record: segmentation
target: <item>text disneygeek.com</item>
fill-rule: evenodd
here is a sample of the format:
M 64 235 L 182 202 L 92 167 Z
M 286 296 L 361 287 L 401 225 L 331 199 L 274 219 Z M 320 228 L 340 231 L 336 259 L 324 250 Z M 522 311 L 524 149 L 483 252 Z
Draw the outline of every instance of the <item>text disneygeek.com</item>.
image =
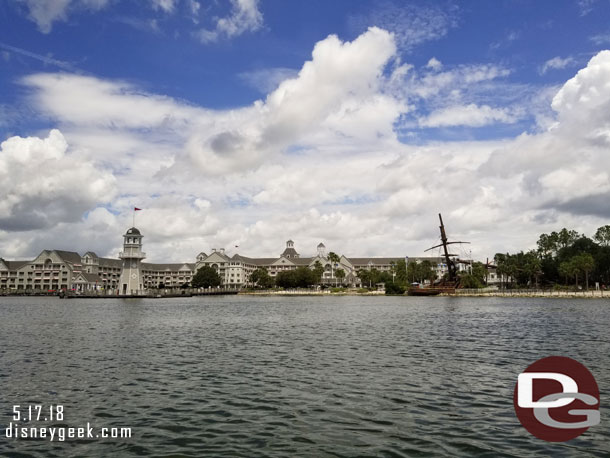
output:
M 123 439 L 132 437 L 132 427 L 94 427 L 87 421 L 86 426 L 72 427 L 61 425 L 40 425 L 45 422 L 64 422 L 64 407 L 60 405 L 43 406 L 39 405 L 31 405 L 21 406 L 16 404 L 13 408 L 13 421 L 5 428 L 5 438 L 10 439 L 38 439 L 61 442 L 73 439 Z

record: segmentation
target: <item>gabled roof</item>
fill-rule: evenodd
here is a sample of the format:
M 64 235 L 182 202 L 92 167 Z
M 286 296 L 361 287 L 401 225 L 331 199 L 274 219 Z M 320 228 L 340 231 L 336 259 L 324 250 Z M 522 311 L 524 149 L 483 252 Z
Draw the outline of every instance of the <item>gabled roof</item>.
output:
M 296 264 L 296 265 L 303 266 L 307 266 L 311 263 L 314 258 L 308 257 L 310 258 L 291 258 L 290 260 Z
M 96 274 L 83 272 L 79 272 L 75 279 L 77 282 L 79 277 L 82 277 L 86 282 L 91 283 L 101 282 L 103 280 Z
M 205 260 L 204 258 L 204 262 L 207 262 L 209 259 L 214 257 L 215 256 L 219 257 L 223 260 L 226 261 L 230 261 L 230 259 L 227 255 L 222 253 L 218 251 L 214 251 L 216 252 L 212 252 Z
M 290 256 L 291 258 L 300 256 L 299 255 L 298 252 L 293 248 L 286 248 L 281 255 L 282 256 L 286 257 Z
M 279 257 L 281 258 L 277 258 L 270 264 L 273 265 L 295 265 L 298 258 L 293 258 L 289 259 L 283 256 Z
M 59 250 L 53 250 L 61 259 L 67 262 L 71 263 L 75 265 L 81 265 L 82 260 L 80 255 L 76 252 Z
M 88 255 L 93 258 L 98 258 L 97 254 L 95 252 L 89 251 L 87 252 L 82 256 L 85 257 Z

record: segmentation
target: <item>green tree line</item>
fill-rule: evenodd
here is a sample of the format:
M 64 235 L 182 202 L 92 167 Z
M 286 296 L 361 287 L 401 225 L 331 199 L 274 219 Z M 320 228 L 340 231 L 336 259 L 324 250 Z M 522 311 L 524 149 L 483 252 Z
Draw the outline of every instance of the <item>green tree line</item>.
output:
M 572 285 L 577 288 L 584 286 L 587 290 L 592 282 L 598 282 L 603 285 L 610 285 L 610 225 L 599 227 L 594 236 L 590 238 L 573 230 L 564 228 L 557 232 L 553 231 L 549 234 L 541 234 L 537 242 L 537 249 L 513 254 L 505 253 L 497 253 L 494 258 L 498 275 L 502 275 L 507 281 L 506 287 L 525 286 Z

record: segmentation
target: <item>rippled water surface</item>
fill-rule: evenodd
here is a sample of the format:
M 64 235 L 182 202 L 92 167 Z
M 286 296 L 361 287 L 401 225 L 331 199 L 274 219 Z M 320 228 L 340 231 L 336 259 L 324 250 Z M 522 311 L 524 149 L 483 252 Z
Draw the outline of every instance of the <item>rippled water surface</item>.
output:
M 0 298 L 0 455 L 13 457 L 124 456 L 188 457 L 219 456 L 265 457 L 446 456 L 610 456 L 610 300 L 371 297 L 256 297 L 232 296 L 157 300 L 63 300 L 52 298 Z M 585 364 L 596 377 L 601 393 L 601 423 L 567 444 L 548 444 L 529 435 L 514 416 L 512 394 L 518 373 L 539 358 L 551 355 L 567 355 Z M 64 422 L 46 421 L 46 426 L 132 427 L 132 439 L 75 439 L 58 442 L 6 438 L 6 428 L 12 420 L 13 405 L 64 405 Z

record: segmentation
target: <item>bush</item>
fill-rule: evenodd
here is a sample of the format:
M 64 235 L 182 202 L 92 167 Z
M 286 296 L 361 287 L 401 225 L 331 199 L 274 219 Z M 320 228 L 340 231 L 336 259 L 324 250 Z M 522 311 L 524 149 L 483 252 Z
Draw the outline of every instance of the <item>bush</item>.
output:
M 401 286 L 394 283 L 386 283 L 385 286 L 385 294 L 388 295 L 401 295 L 405 293 L 405 289 Z

